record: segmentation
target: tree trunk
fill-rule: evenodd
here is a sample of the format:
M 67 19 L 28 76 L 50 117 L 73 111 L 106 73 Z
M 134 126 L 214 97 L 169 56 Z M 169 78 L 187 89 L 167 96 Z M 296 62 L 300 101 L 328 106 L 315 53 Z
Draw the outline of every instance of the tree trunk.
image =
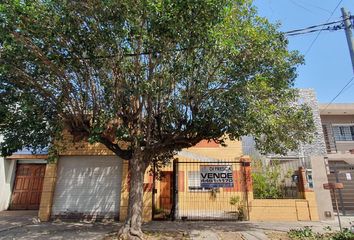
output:
M 142 154 L 134 154 L 132 158 L 129 163 L 130 164 L 129 169 L 130 178 L 129 191 L 129 197 L 127 217 L 124 224 L 121 228 L 118 234 L 118 239 L 127 240 L 139 240 L 143 239 L 143 233 L 141 229 L 142 220 L 143 200 L 143 186 L 144 176 L 147 166 L 147 165 L 144 161 Z

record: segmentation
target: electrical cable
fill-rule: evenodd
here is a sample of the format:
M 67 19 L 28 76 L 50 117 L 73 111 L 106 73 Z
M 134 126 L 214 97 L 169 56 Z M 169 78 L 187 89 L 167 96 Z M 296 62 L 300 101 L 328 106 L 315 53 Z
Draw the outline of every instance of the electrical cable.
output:
M 354 76 L 351 77 L 351 78 L 346 84 L 338 93 L 326 106 L 322 111 L 325 111 L 328 107 L 329 106 L 344 92 L 349 84 L 354 80 Z
M 324 29 L 316 29 L 304 32 L 298 32 L 285 35 L 288 37 L 291 36 L 296 36 L 305 34 L 312 33 L 320 31 L 334 31 L 342 29 L 344 29 L 344 25 L 335 25 L 337 26 L 329 27 L 328 27 Z
M 308 4 L 308 5 L 313 7 L 314 8 L 321 10 L 330 14 L 332 12 L 330 11 L 329 10 L 316 5 L 309 2 L 310 1 L 303 2 L 305 1 L 302 1 L 303 3 Z M 297 0 L 299 1 L 301 0 Z
M 323 30 L 319 31 L 315 38 L 313 40 L 308 48 L 305 53 L 304 56 L 306 56 L 312 48 L 314 44 L 318 38 L 322 31 Z M 344 0 L 340 0 L 334 9 L 331 13 L 331 14 L 327 20 L 326 23 L 328 23 L 331 18 L 332 17 L 334 13 L 343 1 Z
M 312 11 L 306 7 L 301 4 L 296 2 L 297 1 L 291 0 L 289 1 L 296 6 L 305 10 L 313 14 L 314 14 L 313 11 Z
M 340 21 L 336 21 L 328 23 L 327 23 L 316 25 L 310 26 L 302 29 L 298 29 L 285 32 L 283 33 L 285 34 L 289 34 L 297 32 L 301 32 L 302 31 L 311 29 L 323 26 L 328 26 L 334 24 L 343 22 L 343 20 L 338 20 Z

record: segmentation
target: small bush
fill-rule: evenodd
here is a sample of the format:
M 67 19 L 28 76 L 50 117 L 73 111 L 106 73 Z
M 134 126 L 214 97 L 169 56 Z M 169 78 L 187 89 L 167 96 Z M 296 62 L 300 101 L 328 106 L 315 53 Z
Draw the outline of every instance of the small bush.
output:
M 325 230 L 329 231 L 323 234 L 314 232 L 311 228 L 307 226 L 301 229 L 291 229 L 288 233 L 289 238 L 295 240 L 353 240 L 354 238 L 354 233 L 352 233 L 349 229 L 345 228 L 341 231 L 332 231 L 330 227 L 326 227 Z
M 282 179 L 281 173 L 281 169 L 280 165 L 278 161 L 273 161 L 272 164 L 263 164 L 261 160 L 254 160 L 254 171 L 252 172 L 253 186 L 253 190 L 254 198 L 259 199 L 280 199 L 284 198 L 284 185 L 285 179 Z M 284 176 L 287 177 L 289 176 Z
M 336 231 L 330 239 L 331 240 L 353 240 L 354 238 L 354 233 L 352 233 L 349 229 L 345 228 L 344 230 L 337 232 Z
M 303 240 L 312 239 L 317 240 L 315 239 L 320 239 L 320 234 L 313 232 L 313 230 L 309 227 L 307 226 L 301 229 L 292 229 L 288 232 L 288 236 L 292 239 L 296 239 Z

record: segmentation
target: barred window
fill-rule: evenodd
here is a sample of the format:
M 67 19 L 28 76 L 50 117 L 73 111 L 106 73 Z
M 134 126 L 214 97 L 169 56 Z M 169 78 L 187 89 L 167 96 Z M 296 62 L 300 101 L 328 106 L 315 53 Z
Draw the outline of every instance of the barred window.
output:
M 353 141 L 354 139 L 354 124 L 353 126 L 347 125 L 349 126 L 333 126 L 333 131 L 334 137 L 336 141 Z

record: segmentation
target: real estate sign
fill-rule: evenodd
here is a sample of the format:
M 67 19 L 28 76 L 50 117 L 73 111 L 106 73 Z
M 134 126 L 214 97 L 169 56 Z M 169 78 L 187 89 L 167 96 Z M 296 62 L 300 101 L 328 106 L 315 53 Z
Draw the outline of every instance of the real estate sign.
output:
M 200 178 L 201 184 L 200 184 L 202 188 L 229 188 L 234 186 L 233 180 L 233 176 L 232 165 L 201 165 L 200 168 Z

